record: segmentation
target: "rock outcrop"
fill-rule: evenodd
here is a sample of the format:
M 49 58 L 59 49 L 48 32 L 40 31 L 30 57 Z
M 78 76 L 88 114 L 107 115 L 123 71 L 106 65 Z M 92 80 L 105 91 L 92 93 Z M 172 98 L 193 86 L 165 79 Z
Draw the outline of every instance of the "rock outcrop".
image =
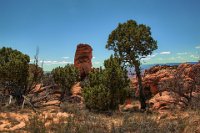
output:
M 145 70 L 144 75 L 142 77 L 143 82 L 144 92 L 147 97 L 150 97 L 146 95 L 154 94 L 152 95 L 154 95 L 158 93 L 160 89 L 159 86 L 161 82 L 167 82 L 174 78 L 174 74 L 176 71 L 176 67 L 166 66 L 167 65 L 163 66 L 162 66 L 156 65 L 158 66 L 155 66 L 147 70 Z M 138 83 L 136 78 L 135 76 L 132 80 L 131 78 L 132 84 L 133 87 L 136 92 L 136 96 L 140 95 L 139 94 L 138 91 Z
M 71 89 L 71 94 L 72 94 L 68 100 L 69 102 L 74 103 L 83 103 L 83 98 L 81 92 L 82 89 L 79 81 L 78 83 L 74 84 Z
M 153 109 L 159 110 L 172 109 L 178 108 L 179 109 L 186 107 L 188 103 L 188 100 L 186 98 L 182 97 L 177 93 L 165 91 L 160 94 L 159 93 L 157 94 L 149 100 L 150 107 Z
M 171 91 L 183 94 L 189 93 L 193 91 L 198 92 L 200 92 L 199 89 L 200 91 L 200 63 L 195 64 L 191 64 L 183 63 L 185 64 L 181 64 L 178 66 L 155 66 L 147 70 L 145 70 L 143 77 L 142 75 L 143 82 L 143 86 L 145 89 L 145 93 L 149 94 L 149 91 L 154 95 L 158 93 L 158 92 L 167 91 Z M 132 85 L 136 91 L 136 95 L 138 96 L 138 85 L 136 77 L 132 78 L 134 79 L 131 79 L 133 85 Z
M 61 98 L 61 90 L 57 87 L 59 86 L 53 85 L 51 85 L 42 87 L 41 84 L 38 84 L 27 96 L 27 97 L 29 100 L 34 106 L 34 107 L 38 107 L 55 106 L 59 106 L 61 102 L 60 100 Z
M 84 79 L 87 74 L 92 70 L 92 49 L 90 45 L 86 44 L 79 44 L 77 47 L 75 55 L 74 62 L 75 67 L 79 69 L 81 77 L 81 79 Z

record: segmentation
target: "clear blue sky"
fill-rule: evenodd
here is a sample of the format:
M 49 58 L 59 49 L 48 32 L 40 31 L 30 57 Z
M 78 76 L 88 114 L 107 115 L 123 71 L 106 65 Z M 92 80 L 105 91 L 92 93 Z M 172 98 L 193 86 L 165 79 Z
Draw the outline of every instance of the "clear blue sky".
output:
M 76 46 L 78 43 L 89 43 L 93 48 L 93 66 L 97 67 L 101 65 L 103 61 L 110 56 L 111 52 L 104 48 L 105 47 L 109 33 L 116 28 L 117 25 L 131 19 L 135 20 L 139 23 L 145 24 L 151 27 L 152 35 L 158 42 L 158 50 L 155 51 L 152 56 L 147 57 L 143 62 L 148 64 L 157 63 L 182 62 L 191 61 L 198 61 L 200 54 L 200 0 L 0 0 L 0 47 L 11 47 L 29 55 L 32 59 L 38 46 L 40 50 L 39 56 L 40 60 L 44 60 L 44 70 L 50 70 L 54 67 L 68 63 L 73 62 Z

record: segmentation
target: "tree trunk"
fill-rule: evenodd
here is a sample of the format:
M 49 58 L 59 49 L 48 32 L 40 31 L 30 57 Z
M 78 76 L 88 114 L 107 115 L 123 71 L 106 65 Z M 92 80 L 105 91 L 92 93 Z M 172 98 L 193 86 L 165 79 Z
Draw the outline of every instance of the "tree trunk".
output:
M 135 65 L 135 70 L 138 82 L 139 88 L 139 100 L 141 105 L 141 109 L 146 109 L 146 100 L 143 90 L 142 83 L 142 79 L 139 65 Z

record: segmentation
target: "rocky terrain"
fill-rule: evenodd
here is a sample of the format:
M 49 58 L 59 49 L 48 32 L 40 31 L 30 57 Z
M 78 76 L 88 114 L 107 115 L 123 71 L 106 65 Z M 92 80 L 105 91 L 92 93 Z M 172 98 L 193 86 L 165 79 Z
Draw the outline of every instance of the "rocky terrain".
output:
M 168 132 L 199 132 L 200 130 L 199 124 L 200 120 L 199 114 L 200 106 L 199 102 L 200 98 L 200 63 L 192 65 L 190 64 L 182 64 L 178 66 L 155 66 L 145 71 L 143 77 L 144 92 L 148 98 L 147 102 L 149 106 L 149 108 L 146 113 L 140 113 L 138 101 L 133 99 L 127 99 L 124 105 L 119 105 L 119 111 L 108 117 L 104 114 L 95 114 L 85 109 L 81 92 L 80 82 L 76 83 L 71 89 L 72 95 L 67 98 L 67 103 L 60 101 L 61 92 L 58 86 L 54 85 L 46 86 L 39 84 L 26 96 L 25 95 L 24 107 L 17 107 L 9 102 L 10 99 L 8 95 L 2 102 L 7 103 L 0 107 L 0 131 L 18 131 L 20 132 L 43 129 L 47 130 L 56 131 L 59 129 L 65 130 L 66 123 L 72 124 L 66 129 L 72 129 L 72 133 L 76 129 L 87 129 L 89 128 L 94 131 L 112 132 L 121 130 L 128 131 L 143 131 L 143 129 L 147 128 L 144 124 L 145 122 L 148 126 L 148 131 L 157 132 L 163 132 L 164 127 Z M 137 81 L 134 77 L 131 81 L 132 86 L 136 92 L 136 96 L 138 96 L 137 91 Z M 132 119 L 137 122 L 133 125 Z M 190 107 L 194 109 L 194 111 L 189 109 Z M 78 121 L 80 124 L 74 124 Z M 63 126 L 60 126 L 61 122 Z M 34 128 L 40 126 L 36 129 Z
M 62 111 L 61 108 L 63 105 L 60 100 L 61 96 L 61 90 L 55 85 L 46 86 L 44 87 L 40 84 L 39 84 L 35 86 L 35 87 L 26 97 L 25 95 L 25 99 L 23 107 L 22 106 L 18 107 L 13 103 L 14 101 L 9 102 L 9 96 L 7 96 L 4 100 L 5 105 L 0 107 L 0 131 L 13 131 L 21 129 L 22 132 L 27 125 L 28 125 L 31 120 L 37 119 L 36 121 L 39 119 L 43 120 L 45 127 L 49 127 L 52 123 L 57 124 L 59 124 L 60 120 L 63 119 L 66 121 L 70 114 Z M 80 96 L 81 90 L 80 83 L 76 83 L 72 88 L 71 93 L 72 91 L 72 96 L 71 96 L 67 98 L 68 102 L 75 103 L 79 103 L 82 101 L 82 97 Z M 45 120 L 48 119 L 48 121 Z
M 195 64 L 191 64 L 183 63 L 185 64 L 181 64 L 178 66 L 155 66 L 147 70 L 146 69 L 142 78 L 143 79 L 144 93 L 147 95 L 145 96 L 150 98 L 150 104 L 152 108 L 159 109 L 169 108 L 169 106 L 174 106 L 179 108 L 183 108 L 200 97 L 200 63 Z M 132 83 L 132 85 L 136 93 L 136 96 L 138 96 L 138 90 L 137 85 L 138 87 L 136 76 L 135 78 L 131 79 Z

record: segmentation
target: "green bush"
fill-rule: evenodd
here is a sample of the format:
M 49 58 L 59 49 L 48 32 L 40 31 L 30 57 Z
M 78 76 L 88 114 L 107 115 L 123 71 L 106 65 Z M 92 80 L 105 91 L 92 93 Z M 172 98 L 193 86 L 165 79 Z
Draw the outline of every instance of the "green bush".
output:
M 127 97 L 127 92 L 129 88 L 129 80 L 127 74 L 127 70 L 121 66 L 121 60 L 118 58 L 111 56 L 110 58 L 104 61 L 105 71 L 105 75 L 106 79 L 105 82 L 105 86 L 109 88 L 111 95 L 111 101 L 110 108 L 112 109 L 117 109 L 119 104 L 123 104 L 125 100 Z
M 83 91 L 83 95 L 85 99 L 85 103 L 87 108 L 97 110 L 108 110 L 111 103 L 110 92 L 110 90 L 106 87 L 104 85 L 100 84 L 101 85 L 97 85 L 93 87 L 85 87 Z
M 93 87 L 97 85 L 104 84 L 105 84 L 106 78 L 105 80 L 104 70 L 101 68 L 97 69 L 95 69 L 91 72 L 89 74 L 81 83 L 81 85 L 83 88 L 86 87 Z
M 104 63 L 105 69 L 97 69 L 90 73 L 83 83 L 83 98 L 84 96 L 86 106 L 90 109 L 101 110 L 110 110 L 110 109 L 114 110 L 118 108 L 118 105 L 124 103 L 125 100 L 127 96 L 127 91 L 129 87 L 129 82 L 127 74 L 127 71 L 121 66 L 121 62 L 118 58 L 111 56 L 110 59 L 104 61 Z
M 7 90 L 11 96 L 12 94 L 14 98 L 16 98 L 18 104 L 20 104 L 23 100 L 23 99 L 22 95 L 26 93 L 26 91 L 28 83 L 29 67 L 29 63 L 30 59 L 29 56 L 22 53 L 19 51 L 11 49 L 13 48 L 8 48 L 4 47 L 0 49 L 0 86 L 3 86 L 4 89 L 8 89 Z
M 73 85 L 78 81 L 79 81 L 79 73 L 78 69 L 75 68 L 74 65 L 69 65 L 69 64 L 64 67 L 58 67 L 52 70 L 52 73 L 55 83 L 59 85 L 59 86 L 62 90 L 62 94 L 61 99 L 63 99 L 65 94 L 69 95 L 71 94 L 70 90 Z

